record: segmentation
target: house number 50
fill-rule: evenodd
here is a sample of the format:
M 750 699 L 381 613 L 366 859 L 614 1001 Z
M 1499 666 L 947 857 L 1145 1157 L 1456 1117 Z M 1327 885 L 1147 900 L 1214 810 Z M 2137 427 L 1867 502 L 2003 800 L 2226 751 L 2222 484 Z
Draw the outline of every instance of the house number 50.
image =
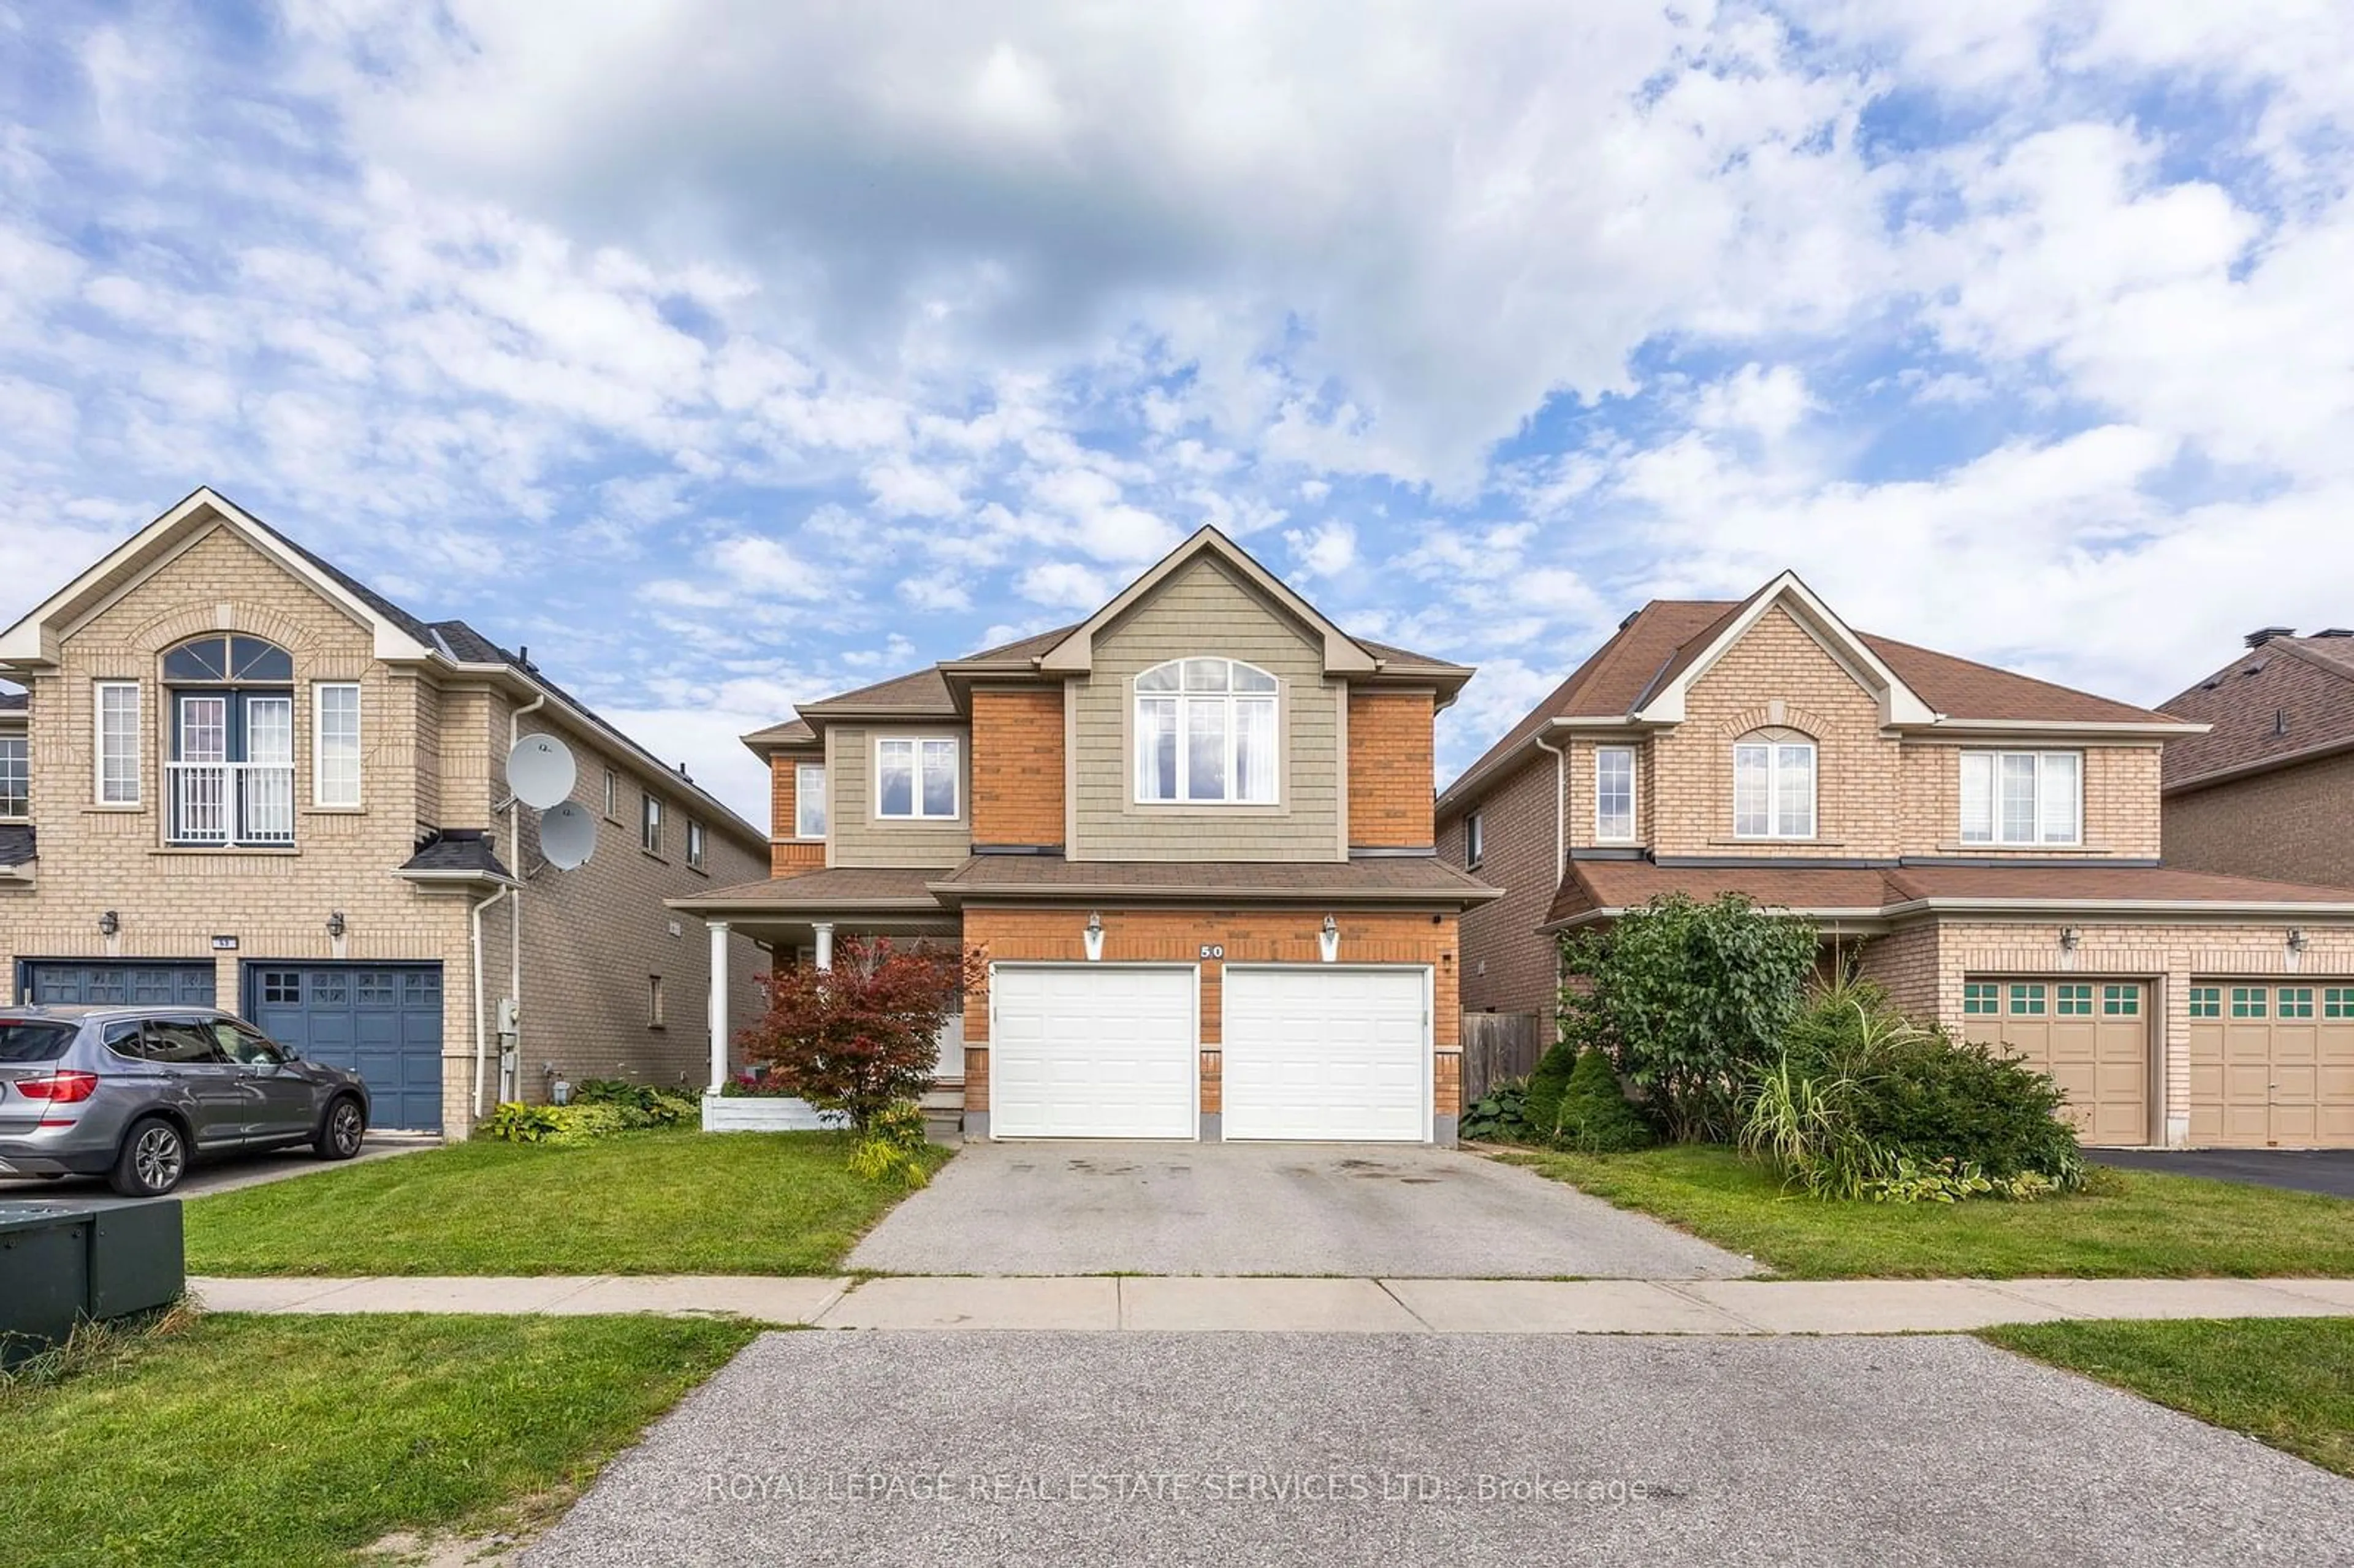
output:
M 1222 944 L 1202 944 L 1199 948 L 1199 959 L 1223 959 L 1225 952 Z

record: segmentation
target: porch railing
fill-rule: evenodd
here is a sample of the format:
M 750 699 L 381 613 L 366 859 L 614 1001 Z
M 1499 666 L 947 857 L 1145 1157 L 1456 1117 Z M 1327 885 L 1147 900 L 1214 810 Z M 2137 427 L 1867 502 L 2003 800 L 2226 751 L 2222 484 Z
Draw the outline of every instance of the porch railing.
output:
M 166 765 L 171 794 L 170 842 L 187 845 L 292 845 L 295 840 L 294 768 L 283 764 L 174 762 Z

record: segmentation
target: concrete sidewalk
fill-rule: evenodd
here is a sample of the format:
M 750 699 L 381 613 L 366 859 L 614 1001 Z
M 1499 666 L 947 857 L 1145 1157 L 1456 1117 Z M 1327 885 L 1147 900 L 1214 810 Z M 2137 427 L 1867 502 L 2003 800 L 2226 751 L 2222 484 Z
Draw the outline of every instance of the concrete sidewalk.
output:
M 781 1325 L 891 1330 L 1165 1331 L 1763 1335 L 1955 1332 L 1999 1324 L 2073 1319 L 2155 1319 L 2354 1316 L 2354 1279 L 2107 1279 L 1771 1281 L 1502 1280 L 1154 1277 L 894 1277 L 875 1278 L 748 1277 L 545 1277 L 192 1279 L 189 1284 L 210 1310 L 270 1313 L 728 1314 Z

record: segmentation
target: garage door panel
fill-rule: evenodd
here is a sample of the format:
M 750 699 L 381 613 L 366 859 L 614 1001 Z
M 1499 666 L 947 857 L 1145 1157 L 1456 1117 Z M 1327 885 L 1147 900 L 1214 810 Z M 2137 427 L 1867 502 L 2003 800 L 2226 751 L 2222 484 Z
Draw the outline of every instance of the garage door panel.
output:
M 1194 1014 L 1195 972 L 1186 969 L 1097 966 L 1062 968 L 1010 966 L 995 969 L 991 978 L 991 1121 L 992 1137 L 1192 1139 L 1195 1134 L 1199 1046 Z
M 1228 969 L 1225 976 L 1223 1136 L 1238 1140 L 1261 1139 L 1421 1141 L 1428 1136 L 1428 1040 L 1425 971 L 1417 969 L 1371 969 L 1301 966 L 1279 969 Z
M 2354 984 L 2327 980 L 2289 983 L 2200 978 L 2190 984 L 2191 1031 L 2190 1135 L 2193 1141 L 2252 1147 L 2354 1146 Z
M 373 1121 L 381 1128 L 431 1131 L 441 1128 L 442 977 L 437 969 L 370 966 L 255 964 L 248 973 L 248 1014 L 265 1033 L 314 1061 L 356 1072 L 368 1086 Z
M 22 987 L 27 1002 L 52 1005 L 95 1005 L 215 1006 L 216 996 L 215 970 L 211 959 L 179 962 L 92 963 L 78 960 L 27 960 Z
M 2031 1067 L 2048 1074 L 2065 1097 L 2064 1113 L 2084 1142 L 2098 1145 L 2141 1145 L 2149 1141 L 2149 1012 L 2145 983 L 2114 979 L 2033 980 L 2005 979 L 1971 980 L 1965 986 L 1964 1037 L 2023 1058 Z

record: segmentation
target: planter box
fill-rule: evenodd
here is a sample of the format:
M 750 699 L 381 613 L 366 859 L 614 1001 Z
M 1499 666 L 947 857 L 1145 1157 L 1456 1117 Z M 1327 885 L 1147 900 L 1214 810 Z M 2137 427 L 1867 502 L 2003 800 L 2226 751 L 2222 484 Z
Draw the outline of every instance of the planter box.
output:
M 801 1098 L 780 1097 L 727 1097 L 707 1094 L 703 1098 L 703 1130 L 709 1132 L 734 1131 L 797 1131 L 835 1129 L 848 1125 L 845 1118 L 836 1112 L 821 1112 Z

